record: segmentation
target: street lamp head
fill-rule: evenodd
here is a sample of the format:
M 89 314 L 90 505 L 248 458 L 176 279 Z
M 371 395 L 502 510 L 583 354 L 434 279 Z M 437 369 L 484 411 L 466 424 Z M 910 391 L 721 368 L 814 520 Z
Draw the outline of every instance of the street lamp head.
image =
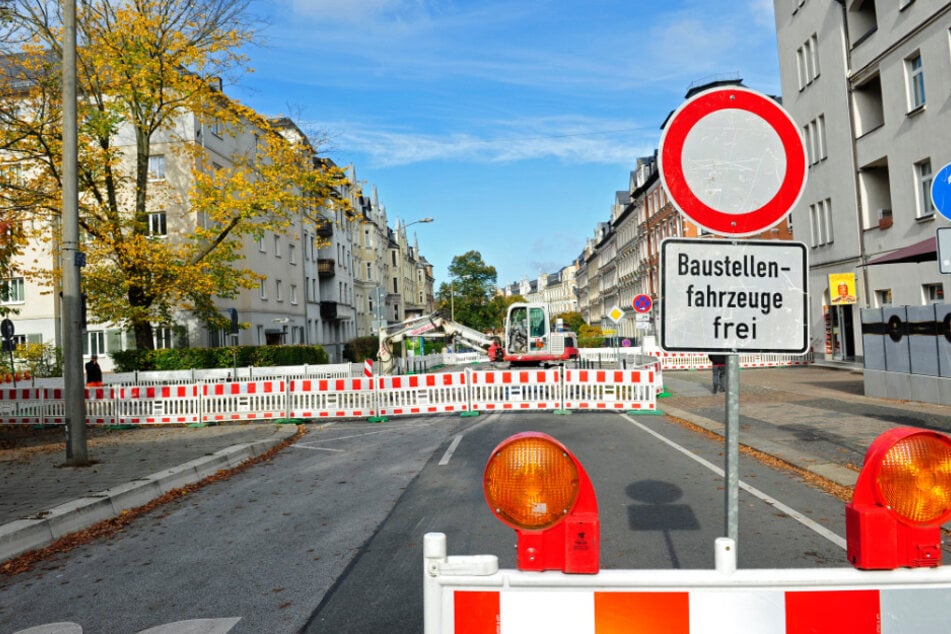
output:
M 424 223 L 429 223 L 433 222 L 434 219 L 431 217 L 425 217 L 415 222 Z

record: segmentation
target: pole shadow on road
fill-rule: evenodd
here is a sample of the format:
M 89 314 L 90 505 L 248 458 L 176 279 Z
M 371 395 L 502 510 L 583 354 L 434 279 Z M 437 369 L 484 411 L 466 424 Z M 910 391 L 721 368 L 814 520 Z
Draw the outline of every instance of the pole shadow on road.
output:
M 672 531 L 681 530 L 700 530 L 700 524 L 689 505 L 673 503 L 682 497 L 682 489 L 673 483 L 655 480 L 641 480 L 630 484 L 626 488 L 627 495 L 637 502 L 628 506 L 629 527 L 633 531 L 649 531 L 662 533 L 674 568 L 680 568 L 680 563 L 671 538 Z

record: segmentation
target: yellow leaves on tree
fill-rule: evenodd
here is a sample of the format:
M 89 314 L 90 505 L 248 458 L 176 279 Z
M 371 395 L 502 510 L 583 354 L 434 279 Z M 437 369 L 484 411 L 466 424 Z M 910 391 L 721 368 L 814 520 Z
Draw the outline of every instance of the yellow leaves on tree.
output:
M 228 298 L 256 283 L 256 274 L 240 265 L 242 245 L 271 231 L 280 232 L 328 207 L 347 179 L 337 167 L 315 160 L 316 152 L 302 135 L 295 135 L 223 95 L 217 79 L 243 67 L 246 61 L 238 50 L 256 37 L 246 18 L 247 0 L 87 0 L 77 5 L 80 221 L 88 263 L 82 274 L 90 311 L 97 319 L 132 326 L 138 347 L 152 348 L 152 322 L 170 322 L 177 311 L 188 310 L 211 322 L 220 317 L 212 304 L 215 296 Z M 16 188 L 6 179 L 0 182 L 0 204 L 10 209 L 28 209 L 36 239 L 47 239 L 53 256 L 61 204 L 61 116 L 59 64 L 61 32 L 57 0 L 18 0 L 11 11 L 11 24 L 27 38 L 5 40 L 7 63 L 0 72 L 0 167 L 17 166 L 20 175 Z M 53 287 L 58 273 L 55 267 L 32 273 L 46 276 Z M 213 137 L 219 141 L 215 155 L 207 148 Z M 332 204 L 348 205 L 345 197 Z

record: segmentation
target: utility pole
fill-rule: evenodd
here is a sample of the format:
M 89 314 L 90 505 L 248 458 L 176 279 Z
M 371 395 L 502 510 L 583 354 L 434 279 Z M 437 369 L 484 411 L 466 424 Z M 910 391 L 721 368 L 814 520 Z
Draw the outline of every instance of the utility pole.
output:
M 67 435 L 66 460 L 69 465 L 82 465 L 88 463 L 85 422 L 85 399 L 82 360 L 81 303 L 81 267 L 84 263 L 84 256 L 79 249 L 77 105 L 76 66 L 76 0 L 64 0 L 64 18 L 62 76 L 63 125 L 62 238 L 61 262 L 62 274 L 62 334 L 64 361 L 64 394 Z

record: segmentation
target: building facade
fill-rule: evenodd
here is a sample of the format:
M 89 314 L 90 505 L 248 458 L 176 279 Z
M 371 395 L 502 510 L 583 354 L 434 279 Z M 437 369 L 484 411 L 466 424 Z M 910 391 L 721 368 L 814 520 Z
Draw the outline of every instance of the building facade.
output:
M 936 0 L 774 0 L 784 106 L 801 127 L 806 144 L 809 169 L 805 192 L 792 214 L 795 237 L 810 246 L 810 327 L 813 349 L 820 357 L 846 359 L 862 357 L 860 308 L 944 302 L 948 284 L 939 273 L 936 261 L 935 230 L 950 223 L 934 209 L 930 195 L 932 175 L 951 160 L 948 131 L 951 117 L 944 103 L 951 88 L 951 4 Z

